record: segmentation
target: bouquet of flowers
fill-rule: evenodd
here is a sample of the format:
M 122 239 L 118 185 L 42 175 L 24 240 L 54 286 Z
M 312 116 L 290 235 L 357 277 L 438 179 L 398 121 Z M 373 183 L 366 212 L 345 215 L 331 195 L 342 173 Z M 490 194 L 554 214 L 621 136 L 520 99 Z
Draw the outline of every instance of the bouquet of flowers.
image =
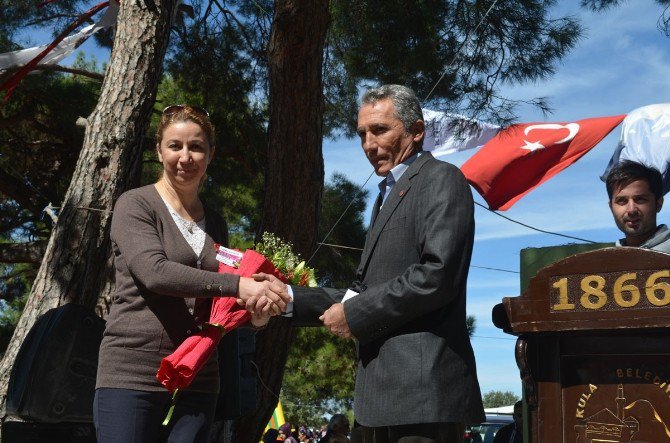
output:
M 211 355 L 225 333 L 249 321 L 251 317 L 250 313 L 238 305 L 236 297 L 214 297 L 209 323 L 205 324 L 202 331 L 189 337 L 170 355 L 163 359 L 156 375 L 157 378 L 165 388 L 174 393 L 188 386 Z M 261 242 L 255 245 L 255 249 L 248 249 L 244 253 L 215 244 L 219 266 L 218 273 L 231 273 L 246 277 L 261 272 L 274 275 L 285 283 L 304 286 L 316 286 L 315 270 L 308 267 L 292 249 L 292 245 L 281 240 L 272 234 L 266 232 L 262 236 Z
M 277 237 L 270 233 L 264 232 L 260 242 L 256 244 L 255 250 L 269 260 L 279 272 L 286 276 L 286 281 L 289 285 L 316 287 L 317 285 L 315 274 L 315 270 L 306 266 L 306 262 L 301 259 L 299 255 L 293 252 L 291 243 L 284 242 Z

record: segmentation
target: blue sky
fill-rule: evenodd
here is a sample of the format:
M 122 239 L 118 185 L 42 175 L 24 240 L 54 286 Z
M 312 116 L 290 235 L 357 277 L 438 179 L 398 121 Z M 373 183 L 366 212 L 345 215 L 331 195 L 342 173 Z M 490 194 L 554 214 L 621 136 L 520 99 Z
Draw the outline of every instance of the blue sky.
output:
M 545 119 L 540 112 L 529 107 L 519 109 L 519 121 L 572 121 L 584 118 L 628 113 L 638 107 L 670 100 L 670 40 L 655 27 L 663 8 L 648 0 L 636 0 L 602 14 L 595 14 L 580 8 L 577 1 L 561 1 L 556 14 L 577 15 L 587 29 L 584 37 L 557 68 L 556 74 L 545 82 L 505 88 L 506 97 L 519 100 L 548 95 L 554 112 Z M 610 135 L 579 161 L 530 193 L 504 214 L 512 218 L 542 229 L 597 241 L 614 241 L 619 235 L 607 206 L 607 194 L 599 177 L 604 170 L 618 140 L 620 129 L 616 128 Z M 477 317 L 477 328 L 473 342 L 482 394 L 491 390 L 509 390 L 521 395 L 518 369 L 514 359 L 515 338 L 501 332 L 491 322 L 491 308 L 505 296 L 519 296 L 519 275 L 471 268 L 468 283 L 468 313 Z M 536 232 L 507 221 L 476 206 L 476 234 L 472 265 L 519 271 L 520 249 L 566 244 L 575 241 Z M 362 184 L 370 173 L 370 167 L 363 155 L 358 140 L 325 141 L 324 148 L 326 178 L 336 171 L 344 172 L 352 181 Z M 475 152 L 469 151 L 442 158 L 459 166 Z M 375 175 L 367 185 L 372 199 L 377 193 L 376 184 L 379 180 Z M 659 215 L 660 222 L 667 222 L 667 207 Z M 482 198 L 473 190 L 476 201 L 485 204 Z
M 540 96 L 549 96 L 554 113 L 545 119 L 539 111 L 529 107 L 519 109 L 519 121 L 571 121 L 592 117 L 622 114 L 644 105 L 670 101 L 670 40 L 655 27 L 663 9 L 651 0 L 635 0 L 601 14 L 595 14 L 580 8 L 577 0 L 559 1 L 554 16 L 573 15 L 579 17 L 586 29 L 585 36 L 557 68 L 556 74 L 545 82 L 505 88 L 504 96 L 519 100 Z M 618 127 L 595 148 L 575 164 L 529 194 L 504 214 L 512 218 L 542 229 L 598 241 L 612 241 L 619 237 L 606 203 L 607 198 L 603 183 L 599 179 L 616 145 L 619 134 Z M 473 341 L 482 393 L 492 390 L 510 390 L 520 395 L 521 389 L 514 354 L 515 339 L 499 331 L 491 322 L 491 308 L 504 297 L 519 295 L 519 275 L 472 268 L 468 283 L 468 313 L 477 317 L 477 329 Z M 536 232 L 512 223 L 477 207 L 475 244 L 472 265 L 519 271 L 520 249 L 565 244 L 571 240 Z M 335 172 L 342 172 L 355 183 L 362 184 L 370 174 L 370 166 L 362 153 L 357 139 L 324 140 L 325 177 L 329 177 Z M 99 63 L 108 57 L 106 51 L 97 49 L 92 41 L 81 46 L 84 51 L 96 54 Z M 475 152 L 471 151 L 449 156 L 444 159 L 459 166 Z M 27 38 L 34 44 L 46 43 L 49 36 L 40 32 Z M 376 196 L 378 179 L 375 175 L 367 185 L 372 200 Z M 660 222 L 668 222 L 667 207 L 659 215 Z M 483 199 L 473 190 L 476 201 L 484 204 Z M 75 60 L 72 55 L 62 63 L 66 65 Z

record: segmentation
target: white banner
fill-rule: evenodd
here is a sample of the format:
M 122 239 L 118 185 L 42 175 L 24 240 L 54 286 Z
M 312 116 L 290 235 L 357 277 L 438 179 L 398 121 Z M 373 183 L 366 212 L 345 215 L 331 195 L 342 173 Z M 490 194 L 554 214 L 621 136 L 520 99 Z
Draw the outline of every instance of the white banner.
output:
M 476 120 L 460 115 L 435 111 L 427 109 L 422 109 L 426 130 L 423 147 L 424 150 L 432 152 L 433 156 L 438 157 L 465 150 L 481 147 L 498 133 L 501 128 L 496 125 Z
M 655 168 L 661 172 L 663 179 L 663 190 L 666 194 L 670 189 L 670 103 L 664 103 L 650 105 L 638 108 L 630 112 L 622 122 L 620 139 L 617 147 L 602 178 L 604 178 L 612 167 L 622 160 L 629 160 Z
M 100 30 L 115 26 L 119 10 L 119 4 L 116 0 L 111 0 L 109 6 L 99 21 L 82 29 L 77 33 L 64 39 L 50 52 L 40 61 L 38 65 L 52 65 L 57 63 L 71 53 L 85 41 L 89 37 Z M 0 54 L 0 74 L 9 69 L 21 67 L 28 63 L 50 45 L 46 44 L 41 46 Z

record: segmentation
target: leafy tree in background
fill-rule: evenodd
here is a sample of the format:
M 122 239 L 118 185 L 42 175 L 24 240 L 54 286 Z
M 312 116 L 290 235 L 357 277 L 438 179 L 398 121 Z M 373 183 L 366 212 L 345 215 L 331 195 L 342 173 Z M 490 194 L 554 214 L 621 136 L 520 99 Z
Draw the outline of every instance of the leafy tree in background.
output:
M 340 413 L 353 407 L 354 378 L 356 365 L 354 341 L 342 340 L 333 335 L 323 328 L 314 328 L 300 328 L 291 347 L 287 361 L 281 393 L 282 404 L 286 418 L 293 423 L 319 423 L 326 414 Z
M 493 408 L 512 405 L 520 399 L 517 395 L 510 391 L 500 391 L 494 390 L 488 392 L 484 394 L 482 399 L 483 401 L 484 408 Z
M 466 318 L 466 325 L 469 337 L 470 337 L 471 339 L 475 332 L 476 328 L 476 317 L 472 316 L 473 315 L 468 315 Z
M 575 44 L 583 31 L 575 17 L 550 17 L 550 10 L 556 1 L 523 1 L 511 0 L 493 1 L 428 0 L 412 6 L 412 14 L 406 14 L 407 3 L 400 1 L 370 0 L 333 0 L 330 5 L 333 19 L 328 42 L 329 60 L 335 61 L 335 72 L 346 72 L 349 91 L 353 92 L 352 85 L 383 83 L 401 83 L 414 89 L 420 99 L 430 97 L 423 106 L 467 114 L 507 125 L 515 119 L 515 101 L 501 96 L 499 89 L 504 84 L 544 79 L 554 73 L 554 66 Z M 539 97 L 530 101 L 545 111 L 549 109 L 546 99 Z M 333 106 L 326 111 L 337 112 L 339 101 L 328 95 Z
M 514 101 L 498 96 L 500 82 L 517 82 L 541 79 L 553 73 L 553 67 L 575 43 L 582 31 L 574 18 L 550 18 L 549 9 L 555 2 L 534 0 L 501 0 L 494 3 L 489 0 L 424 1 L 413 5 L 410 17 L 405 1 L 228 0 L 207 1 L 193 0 L 194 18 L 178 17 L 175 34 L 182 40 L 168 50 L 170 74 L 180 87 L 204 84 L 203 90 L 191 91 L 184 97 L 198 97 L 226 110 L 218 129 L 243 129 L 242 139 L 257 134 L 242 125 L 255 115 L 263 115 L 258 127 L 267 130 L 267 150 L 254 153 L 249 146 L 241 157 L 229 156 L 239 163 L 230 169 L 221 168 L 224 177 L 236 177 L 246 166 L 267 165 L 264 192 L 257 191 L 262 177 L 252 172 L 241 193 L 233 187 L 229 194 L 221 193 L 221 201 L 242 194 L 237 211 L 247 217 L 239 224 L 241 231 L 267 229 L 294 243 L 301 254 L 310 256 L 318 237 L 318 222 L 323 180 L 322 136 L 352 131 L 359 86 L 380 83 L 404 83 L 414 88 L 421 97 L 431 97 L 423 104 L 506 123 L 514 118 Z M 3 5 L 0 27 L 0 45 L 11 47 L 17 26 L 54 25 L 70 20 L 88 1 L 60 0 L 38 10 L 22 3 Z M 286 322 L 275 321 L 259 335 L 260 372 L 272 389 L 278 390 L 291 334 Z M 260 395 L 257 414 L 237 422 L 236 441 L 256 441 L 272 407 L 272 397 Z M 242 213 L 251 206 L 249 196 L 262 196 L 263 216 Z M 100 269 L 107 257 L 100 253 L 91 258 L 82 253 L 78 260 L 89 260 L 89 269 Z M 258 114 L 234 114 L 232 102 L 241 102 Z M 240 82 L 225 87 L 219 76 Z M 196 82 L 190 77 L 209 72 L 208 77 Z M 136 167 L 131 157 L 120 167 Z M 547 103 L 538 98 L 535 103 L 546 111 Z M 104 236 L 105 228 L 88 232 Z M 100 136 L 107 136 L 108 128 L 103 128 Z M 5 27 L 3 19 L 15 21 Z M 443 72 L 443 80 L 432 90 Z M 216 57 L 208 59 L 212 48 Z M 18 204 L 10 197 L 9 206 Z M 212 190 L 218 183 L 212 177 Z M 229 92 L 234 99 L 226 103 Z
M 71 178 L 83 141 L 83 130 L 73 124 L 80 115 L 88 115 L 95 105 L 100 84 L 94 80 L 78 76 L 65 76 L 59 73 L 45 72 L 28 77 L 9 103 L 0 109 L 0 240 L 0 286 L 13 290 L 0 290 L 0 296 L 12 309 L 0 311 L 0 329 L 11 336 L 17 317 L 14 310 L 22 307 L 25 300 L 15 300 L 29 290 L 45 251 L 47 241 L 53 222 L 43 211 L 48 204 L 59 206 L 63 199 Z M 88 68 L 95 67 L 95 62 L 79 59 L 77 66 Z M 0 348 L 3 352 L 8 341 L 0 339 Z
M 8 308 L 0 311 L 0 326 L 3 336 L 11 333 L 25 301 L 24 294 L 29 290 L 45 251 L 53 222 L 42 210 L 50 203 L 57 207 L 63 200 L 82 146 L 84 131 L 75 125 L 77 117 L 89 115 L 97 102 L 104 66 L 100 68 L 94 58 L 87 59 L 80 53 L 71 69 L 88 75 L 66 76 L 54 71 L 39 71 L 25 78 L 9 102 L 0 107 L 0 289 L 0 297 Z M 60 29 L 77 17 L 82 1 L 62 0 L 51 8 L 38 8 L 28 2 L 2 2 L 0 18 L 0 52 L 20 49 L 16 39 L 25 28 L 44 25 L 54 29 Z M 0 76 L 0 81 L 6 80 L 12 72 L 7 72 Z M 0 349 L 4 350 L 7 340 L 0 340 Z
M 27 270 L 24 268 L 33 268 L 33 266 L 26 264 L 18 264 L 13 266 L 3 266 L 2 271 L 2 279 L 0 279 L 0 293 L 3 294 L 0 311 L 0 356 L 2 356 L 9 342 L 26 302 L 29 288 L 35 277 L 34 273 L 34 269 Z
M 364 221 L 366 205 L 369 192 L 349 180 L 341 173 L 334 173 L 329 183 L 324 186 L 319 224 L 318 239 L 329 245 L 319 245 L 312 262 L 314 267 L 318 269 L 322 285 L 341 288 L 349 286 L 354 279 L 357 266 L 358 266 L 366 234 L 366 226 Z
M 50 225 L 42 223 L 42 211 L 50 201 L 57 206 L 63 198 L 73 172 L 83 140 L 83 131 L 74 124 L 79 116 L 88 114 L 95 105 L 100 84 L 78 76 L 71 77 L 53 73 L 45 73 L 28 77 L 9 103 L 0 109 L 0 168 L 1 172 L 0 191 L 3 197 L 0 215 L 3 219 L 0 234 L 9 239 L 13 233 L 32 240 L 48 237 Z M 0 250 L 0 262 L 4 258 Z

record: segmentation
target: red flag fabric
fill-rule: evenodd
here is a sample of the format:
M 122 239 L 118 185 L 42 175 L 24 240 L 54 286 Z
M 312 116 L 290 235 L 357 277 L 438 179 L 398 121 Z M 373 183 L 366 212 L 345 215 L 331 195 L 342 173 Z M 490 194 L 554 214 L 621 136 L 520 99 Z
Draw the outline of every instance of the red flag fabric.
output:
M 622 121 L 625 115 L 593 118 L 564 123 L 529 123 L 513 125 L 499 133 L 462 165 L 461 170 L 469 181 L 488 203 L 490 209 L 506 210 L 526 194 L 576 161 L 597 144 Z
M 211 355 L 225 333 L 249 321 L 252 315 L 243 308 L 237 305 L 236 297 L 214 297 L 209 322 L 202 331 L 188 338 L 170 355 L 163 359 L 157 372 L 156 376 L 163 386 L 171 392 L 188 387 L 199 371 Z M 286 277 L 277 270 L 273 264 L 262 255 L 253 250 L 248 250 L 243 254 L 238 268 L 219 263 L 219 273 L 231 273 L 246 277 L 259 272 L 273 274 L 282 281 L 287 282 Z

